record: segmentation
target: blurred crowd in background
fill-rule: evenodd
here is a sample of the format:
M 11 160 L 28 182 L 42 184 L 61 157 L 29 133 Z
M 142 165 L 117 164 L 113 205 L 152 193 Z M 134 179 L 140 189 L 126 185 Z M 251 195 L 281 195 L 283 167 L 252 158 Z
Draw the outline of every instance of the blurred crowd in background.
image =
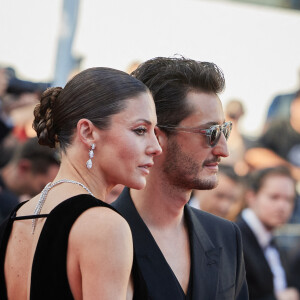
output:
M 218 187 L 213 190 L 205 191 L 194 191 L 190 200 L 190 205 L 234 222 L 238 222 L 243 213 L 247 214 L 247 208 L 255 207 L 270 224 L 272 238 L 286 263 L 286 269 L 287 277 L 291 277 L 294 286 L 300 290 L 300 163 L 300 84 L 299 89 L 287 94 L 277 95 L 270 104 L 263 129 L 257 137 L 248 137 L 240 129 L 239 122 L 247 113 L 244 108 L 243 99 L 229 99 L 224 107 L 225 119 L 233 123 L 232 133 L 228 141 L 230 156 L 221 161 Z M 7 67 L 1 67 L 0 73 L 0 221 L 7 217 L 12 208 L 18 203 L 39 193 L 46 184 L 54 179 L 59 165 L 59 154 L 57 150 L 39 145 L 32 128 L 33 110 L 42 92 L 51 85 L 51 82 L 33 82 L 24 80 L 18 77 L 14 69 Z M 274 169 L 283 167 L 293 179 L 291 193 L 285 176 L 281 172 L 271 175 L 261 176 L 261 182 L 255 177 L 258 171 Z M 124 187 L 118 184 L 112 191 L 105 201 L 110 203 L 115 200 Z M 259 197 L 269 202 L 263 207 L 254 206 Z M 126 71 L 130 73 L 138 66 L 139 62 L 133 62 Z M 274 175 L 274 183 L 270 179 Z

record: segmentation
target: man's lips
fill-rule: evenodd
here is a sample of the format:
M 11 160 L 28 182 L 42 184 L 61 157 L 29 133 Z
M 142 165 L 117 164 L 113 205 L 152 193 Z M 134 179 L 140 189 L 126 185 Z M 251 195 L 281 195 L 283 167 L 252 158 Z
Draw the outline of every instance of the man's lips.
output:
M 203 166 L 218 166 L 221 161 L 221 159 L 219 158 L 215 158 L 213 159 L 204 161 Z
M 218 166 L 220 162 L 220 160 L 216 160 L 212 161 L 208 161 L 203 164 L 205 168 L 208 168 L 209 169 L 218 171 Z
M 213 162 L 215 163 L 205 163 L 205 166 L 212 167 L 218 166 L 220 164 L 217 162 Z

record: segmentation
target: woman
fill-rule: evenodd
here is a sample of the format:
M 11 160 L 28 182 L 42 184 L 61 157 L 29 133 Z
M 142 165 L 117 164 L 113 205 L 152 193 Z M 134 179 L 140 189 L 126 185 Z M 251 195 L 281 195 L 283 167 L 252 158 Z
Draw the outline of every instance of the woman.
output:
M 154 102 L 147 88 L 139 81 L 123 72 L 107 68 L 91 68 L 78 74 L 63 88 L 52 88 L 45 91 L 34 111 L 35 119 L 33 125 L 41 144 L 61 148 L 61 165 L 55 180 L 47 185 L 41 193 L 29 201 L 19 205 L 9 220 L 2 224 L 3 236 L 0 249 L 0 299 L 115 299 L 132 298 L 129 280 L 133 258 L 132 239 L 129 227 L 125 220 L 107 204 L 101 201 L 112 188 L 119 183 L 137 189 L 142 189 L 146 183 L 146 177 L 153 162 L 153 156 L 160 154 L 161 150 L 154 133 L 156 118 Z

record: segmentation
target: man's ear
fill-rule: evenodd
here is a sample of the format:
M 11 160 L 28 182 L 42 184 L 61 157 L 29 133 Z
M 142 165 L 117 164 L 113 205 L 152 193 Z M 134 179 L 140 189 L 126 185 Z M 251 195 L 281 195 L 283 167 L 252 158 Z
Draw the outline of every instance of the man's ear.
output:
M 256 195 L 254 191 L 252 190 L 248 190 L 247 192 L 246 190 L 245 197 L 245 201 L 248 207 L 252 208 L 255 204 L 256 199 Z
M 89 147 L 93 144 L 95 144 L 97 139 L 98 139 L 98 134 L 94 125 L 90 120 L 86 119 L 80 119 L 77 124 L 77 134 L 81 142 L 88 146 Z
M 31 160 L 26 159 L 22 159 L 18 162 L 17 166 L 18 164 L 18 169 L 21 174 L 28 173 L 26 172 L 31 171 L 32 165 L 30 161 Z
M 158 127 L 156 125 L 155 130 L 155 134 L 160 145 L 163 150 L 164 148 L 167 144 L 167 137 L 165 133 Z

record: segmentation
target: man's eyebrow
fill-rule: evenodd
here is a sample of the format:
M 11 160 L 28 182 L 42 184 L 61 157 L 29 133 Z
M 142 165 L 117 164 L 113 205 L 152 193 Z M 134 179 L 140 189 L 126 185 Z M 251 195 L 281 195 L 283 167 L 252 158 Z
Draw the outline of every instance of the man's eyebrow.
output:
M 216 122 L 210 121 L 212 122 L 210 122 L 199 124 L 198 125 L 193 127 L 194 128 L 208 128 L 214 125 L 218 125 L 218 123 Z
M 225 121 L 224 120 L 221 124 L 215 121 L 211 121 L 206 123 L 200 124 L 196 127 L 209 127 L 215 125 L 220 125 L 224 124 Z

